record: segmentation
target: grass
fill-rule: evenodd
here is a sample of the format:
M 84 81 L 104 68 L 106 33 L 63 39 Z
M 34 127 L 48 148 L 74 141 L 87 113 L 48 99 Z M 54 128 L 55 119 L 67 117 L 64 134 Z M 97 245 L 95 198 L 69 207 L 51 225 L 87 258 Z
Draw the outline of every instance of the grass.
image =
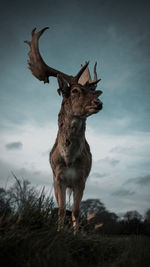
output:
M 75 237 L 72 232 L 65 231 L 60 233 L 56 231 L 56 222 L 49 222 L 41 220 L 41 216 L 35 214 L 31 217 L 20 219 L 16 216 L 12 216 L 6 221 L 1 223 L 0 232 L 0 267 L 19 267 L 17 266 L 27 267 L 42 266 L 40 267 L 55 266 L 70 266 L 74 267 L 78 266 L 102 266 L 116 266 L 114 267 L 120 266 L 125 267 L 129 266 L 136 267 L 146 267 L 150 266 L 150 241 L 149 237 L 143 236 L 110 236 L 98 234 L 97 235 L 89 234 L 84 236 L 80 233 Z M 33 217 L 33 216 L 35 216 L 35 221 Z
M 140 236 L 101 236 L 101 235 L 84 237 L 80 234 L 75 237 L 70 233 L 65 232 L 59 233 L 48 227 L 39 229 L 34 229 L 18 225 L 16 228 L 12 227 L 5 233 L 1 234 L 0 245 L 0 267 L 16 267 L 20 266 L 24 267 L 39 266 L 43 267 L 52 266 L 73 266 L 71 267 L 80 266 L 120 266 L 132 266 L 132 267 L 136 266 L 146 267 L 150 266 L 150 241 L 148 237 Z
M 86 266 L 115 267 L 146 267 L 150 266 L 150 239 L 148 236 L 136 235 L 108 235 L 100 233 L 95 234 L 89 233 L 88 234 L 79 232 L 78 236 L 74 236 L 72 231 L 66 230 L 57 233 L 57 220 L 53 213 L 54 208 L 52 199 L 45 197 L 44 190 L 38 196 L 33 189 L 29 188 L 28 184 L 17 182 L 15 186 L 11 189 L 8 200 L 14 205 L 11 208 L 12 212 L 1 214 L 0 229 L 0 267 L 48 267 L 63 267 L 67 266 L 74 267 Z M 17 198 L 17 202 L 13 201 Z

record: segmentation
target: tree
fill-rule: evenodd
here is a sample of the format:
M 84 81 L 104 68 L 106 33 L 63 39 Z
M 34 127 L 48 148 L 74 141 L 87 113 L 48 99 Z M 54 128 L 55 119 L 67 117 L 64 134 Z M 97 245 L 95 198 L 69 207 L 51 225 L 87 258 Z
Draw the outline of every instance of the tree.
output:
M 144 216 L 146 221 L 150 223 L 150 209 L 148 209 L 145 214 L 145 216 Z
M 138 211 L 134 210 L 132 211 L 127 211 L 124 215 L 124 219 L 129 222 L 134 221 L 139 221 L 140 222 L 141 221 L 143 217 L 142 216 Z
M 88 199 L 86 200 L 81 202 L 80 206 L 80 210 L 81 216 L 87 218 L 88 216 L 89 215 L 93 213 L 97 214 L 98 213 L 104 212 L 106 209 L 103 203 L 98 199 Z

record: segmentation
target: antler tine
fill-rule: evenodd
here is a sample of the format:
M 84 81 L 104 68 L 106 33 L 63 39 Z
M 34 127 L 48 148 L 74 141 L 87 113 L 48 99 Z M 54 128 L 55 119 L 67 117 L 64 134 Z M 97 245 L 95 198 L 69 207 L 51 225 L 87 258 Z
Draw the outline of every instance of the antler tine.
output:
M 77 83 L 80 78 L 82 74 L 89 64 L 89 62 L 90 61 L 86 62 L 84 66 L 82 67 L 78 73 L 74 78 L 75 82 L 76 81 Z
M 91 85 L 95 85 L 95 89 L 97 87 L 97 83 L 101 81 L 101 79 L 99 79 L 90 83 L 90 87 Z
M 40 32 L 35 33 L 36 30 L 36 26 L 32 31 L 31 35 L 32 33 L 32 37 L 36 34 L 39 40 L 40 37 L 44 32 L 45 31 L 50 28 L 48 27 L 46 27 L 39 31 Z
M 39 49 L 38 41 L 40 37 L 44 32 L 44 31 L 48 29 L 50 27 L 46 27 L 39 31 L 40 32 L 35 33 L 36 29 L 35 27 L 32 31 L 32 40 L 30 41 L 25 41 L 30 47 L 31 50 L 29 51 L 28 56 L 29 54 L 29 58 L 28 62 L 29 68 L 34 76 L 41 81 L 44 81 L 44 83 L 49 83 L 49 76 L 57 77 L 58 74 L 62 75 L 66 80 L 68 83 L 72 83 L 73 77 L 63 73 L 57 70 L 50 67 L 45 63 L 40 54 Z
M 97 86 L 97 84 L 98 82 L 102 80 L 100 79 L 98 79 L 97 74 L 96 68 L 97 66 L 97 62 L 95 62 L 94 69 L 94 79 L 90 84 L 91 87 L 92 85 L 95 90 Z
M 98 77 L 97 76 L 96 66 L 97 68 L 97 62 L 95 62 L 94 69 L 94 81 L 97 81 Z

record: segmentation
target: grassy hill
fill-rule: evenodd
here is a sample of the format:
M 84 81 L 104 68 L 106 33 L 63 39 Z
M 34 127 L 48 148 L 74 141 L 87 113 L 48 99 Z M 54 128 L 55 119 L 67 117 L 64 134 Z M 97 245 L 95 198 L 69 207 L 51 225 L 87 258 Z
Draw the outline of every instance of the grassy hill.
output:
M 45 196 L 44 191 L 39 194 L 26 183 L 17 181 L 14 187 L 8 192 L 2 192 L 0 200 L 1 205 L 0 220 L 0 266 L 3 267 L 55 267 L 63 267 L 67 266 L 74 267 L 94 266 L 131 267 L 146 267 L 150 266 L 150 239 L 148 236 L 140 235 L 120 235 L 104 234 L 100 231 L 97 233 L 80 231 L 78 235 L 74 237 L 72 230 L 65 230 L 61 232 L 57 232 L 57 220 L 53 213 L 54 207 L 52 199 Z

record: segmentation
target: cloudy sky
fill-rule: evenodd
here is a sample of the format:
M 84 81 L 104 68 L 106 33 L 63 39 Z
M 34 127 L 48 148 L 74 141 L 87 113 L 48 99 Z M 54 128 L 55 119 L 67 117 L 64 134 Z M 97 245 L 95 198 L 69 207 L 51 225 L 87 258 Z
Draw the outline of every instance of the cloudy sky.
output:
M 28 69 L 26 64 L 29 47 L 22 41 L 31 39 L 31 31 L 35 26 L 39 29 L 46 26 L 51 28 L 44 33 L 40 41 L 40 50 L 45 61 L 53 67 L 74 76 L 78 71 L 82 63 L 89 59 L 91 71 L 96 60 L 98 61 L 98 75 L 102 80 L 98 87 L 104 92 L 101 98 L 104 104 L 103 111 L 90 117 L 87 121 L 87 129 L 86 134 L 93 156 L 93 167 L 87 183 L 84 198 L 100 198 L 109 210 L 117 212 L 123 212 L 129 210 L 137 210 L 143 214 L 150 206 L 150 125 L 149 121 L 150 111 L 150 48 L 150 6 L 149 1 L 93 0 L 56 1 L 51 0 L 41 1 L 22 1 L 18 0 L 10 1 L 5 0 L 1 4 L 0 26 L 1 30 L 0 48 L 0 76 L 1 80 L 0 93 L 0 186 L 10 185 L 13 181 L 11 170 L 18 176 L 29 180 L 34 185 L 40 187 L 45 186 L 48 191 L 52 185 L 52 173 L 48 162 L 49 152 L 53 145 L 57 131 L 57 115 L 60 109 L 61 99 L 56 92 L 58 87 L 56 80 L 52 77 L 49 84 L 44 84 L 35 78 Z

